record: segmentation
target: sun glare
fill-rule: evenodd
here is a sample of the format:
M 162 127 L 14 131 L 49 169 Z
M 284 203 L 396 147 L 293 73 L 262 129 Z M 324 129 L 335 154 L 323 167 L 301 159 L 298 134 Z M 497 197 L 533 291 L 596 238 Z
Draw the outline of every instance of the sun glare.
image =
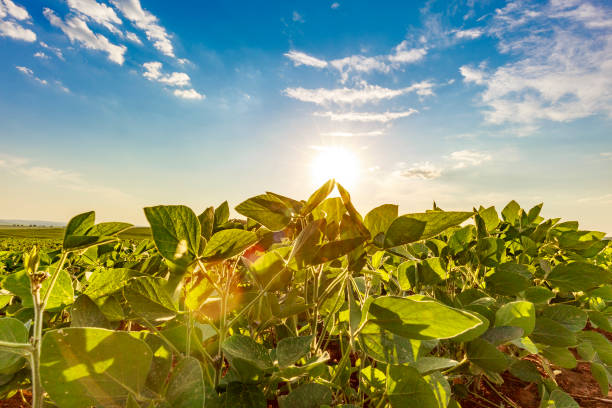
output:
M 312 172 L 313 182 L 317 185 L 323 184 L 326 181 L 333 178 L 348 189 L 355 187 L 359 179 L 360 169 L 358 156 L 354 152 L 342 147 L 324 147 L 320 148 L 312 163 Z

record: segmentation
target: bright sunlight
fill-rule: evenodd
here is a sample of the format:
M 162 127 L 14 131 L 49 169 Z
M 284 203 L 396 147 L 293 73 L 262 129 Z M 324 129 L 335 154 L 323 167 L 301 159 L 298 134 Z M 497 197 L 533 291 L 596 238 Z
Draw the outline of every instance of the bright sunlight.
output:
M 318 152 L 312 163 L 312 173 L 313 181 L 317 186 L 332 178 L 347 188 L 355 187 L 358 181 L 360 172 L 359 157 L 352 151 L 344 147 L 332 146 L 327 147 L 321 147 L 317 148 Z

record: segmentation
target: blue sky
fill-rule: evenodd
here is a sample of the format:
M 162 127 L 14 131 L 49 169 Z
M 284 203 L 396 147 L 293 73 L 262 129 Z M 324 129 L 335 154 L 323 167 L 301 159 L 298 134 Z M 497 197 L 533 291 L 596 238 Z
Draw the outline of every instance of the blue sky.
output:
M 65 220 L 75 213 L 95 208 L 99 219 L 143 223 L 142 206 L 164 203 L 185 203 L 198 211 L 227 199 L 232 207 L 248 197 L 268 190 L 304 200 L 328 173 L 349 185 L 357 207 L 364 212 L 381 203 L 398 203 L 403 213 L 428 209 L 434 199 L 444 209 L 466 210 L 481 204 L 501 207 L 512 198 L 526 208 L 544 201 L 544 215 L 581 221 L 582 227 L 612 232 L 612 7 L 605 1 L 554 0 L 549 2 L 505 1 L 294 1 L 260 2 L 128 0 L 0 0 L 0 213 L 0 217 Z

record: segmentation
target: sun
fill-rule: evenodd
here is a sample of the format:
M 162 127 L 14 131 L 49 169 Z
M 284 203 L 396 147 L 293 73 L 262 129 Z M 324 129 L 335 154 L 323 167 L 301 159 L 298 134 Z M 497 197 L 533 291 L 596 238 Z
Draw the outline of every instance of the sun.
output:
M 332 178 L 347 188 L 355 187 L 359 179 L 360 170 L 359 159 L 357 155 L 350 150 L 343 147 L 331 146 L 333 147 L 324 147 L 318 148 L 318 153 L 314 158 L 311 165 L 312 175 L 313 181 L 316 185 L 320 185 Z

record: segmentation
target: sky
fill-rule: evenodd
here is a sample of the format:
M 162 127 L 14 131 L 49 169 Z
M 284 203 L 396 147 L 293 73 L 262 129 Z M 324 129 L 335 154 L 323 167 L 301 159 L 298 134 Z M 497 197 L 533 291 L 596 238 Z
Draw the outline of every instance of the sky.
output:
M 612 4 L 599 0 L 503 1 L 273 1 L 53 0 L 0 0 L 0 218 L 63 221 L 80 212 L 96 210 L 98 219 L 146 224 L 142 207 L 160 204 L 187 204 L 197 212 L 228 199 L 232 208 L 248 197 L 269 191 L 304 200 L 328 177 L 336 176 L 351 192 L 354 203 L 362 213 L 385 202 L 399 204 L 401 213 L 423 212 L 435 203 L 445 210 L 470 210 L 474 207 L 495 205 L 499 211 L 513 198 L 525 209 L 544 201 L 543 216 L 580 221 L 581 228 L 612 232 Z

